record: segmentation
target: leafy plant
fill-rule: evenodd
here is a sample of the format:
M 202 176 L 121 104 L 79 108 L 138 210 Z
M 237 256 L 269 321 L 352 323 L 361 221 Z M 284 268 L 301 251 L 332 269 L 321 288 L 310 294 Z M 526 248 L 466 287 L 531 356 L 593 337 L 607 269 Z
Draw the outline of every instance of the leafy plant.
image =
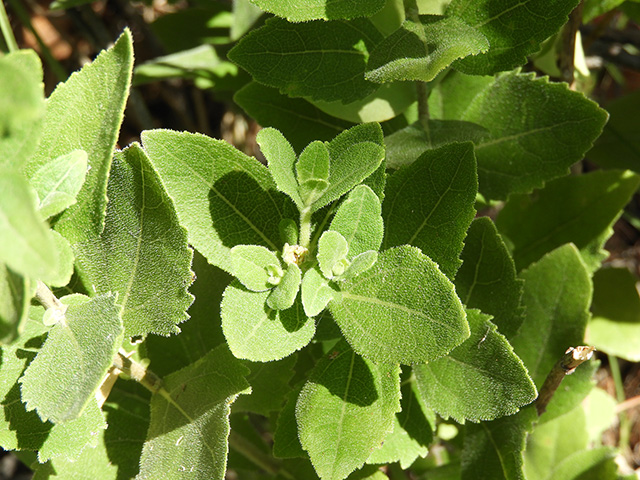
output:
M 581 367 L 555 394 L 549 380 L 591 358 L 564 351 L 584 343 L 593 297 L 595 315 L 588 338 L 605 352 L 637 357 L 638 345 L 609 338 L 606 325 L 617 322 L 606 294 L 610 274 L 622 285 L 619 295 L 632 296 L 629 279 L 600 267 L 612 226 L 640 184 L 638 174 L 607 169 L 571 176 L 568 169 L 589 151 L 607 122 L 608 112 L 566 85 L 519 70 L 544 41 L 563 27 L 577 0 L 547 1 L 355 2 L 254 0 L 255 6 L 237 0 L 231 13 L 227 42 L 237 41 L 224 61 L 213 49 L 185 44 L 185 50 L 133 69 L 133 45 L 130 30 L 44 99 L 41 62 L 33 51 L 16 50 L 0 57 L 0 92 L 16 92 L 0 99 L 0 334 L 3 343 L 0 367 L 0 447 L 18 451 L 40 478 L 223 478 L 228 468 L 245 477 L 360 479 L 400 478 L 398 469 L 453 479 L 619 478 L 610 447 L 588 448 L 591 433 L 581 401 L 593 392 L 594 360 Z M 252 80 L 232 82 L 236 103 L 264 126 L 256 138 L 267 165 L 221 141 L 201 134 L 159 129 L 141 132 L 141 142 L 114 149 L 131 85 L 178 74 L 218 84 L 222 65 L 245 68 Z M 441 464 L 422 459 L 449 439 L 455 454 Z M 484 215 L 486 205 L 501 205 L 496 220 Z M 275 15 L 251 30 L 263 11 Z M 155 27 L 167 33 L 173 17 Z M 57 1 L 58 8 L 82 3 Z

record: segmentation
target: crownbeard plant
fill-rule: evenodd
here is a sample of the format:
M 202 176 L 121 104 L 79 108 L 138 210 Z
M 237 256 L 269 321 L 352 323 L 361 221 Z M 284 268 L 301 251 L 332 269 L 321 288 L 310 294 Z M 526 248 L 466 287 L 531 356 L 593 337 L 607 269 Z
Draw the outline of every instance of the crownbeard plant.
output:
M 114 150 L 131 83 L 153 74 L 154 62 L 134 68 L 130 30 L 44 100 L 41 63 L 33 51 L 17 50 L 0 57 L 0 331 L 3 344 L 0 368 L 0 446 L 16 453 L 35 470 L 35 479 L 223 479 L 228 468 L 242 479 L 267 478 L 332 480 L 402 478 L 402 469 L 418 478 L 475 479 L 619 479 L 612 449 L 591 444 L 612 417 L 611 402 L 593 390 L 594 360 L 566 379 L 540 417 L 533 404 L 548 374 L 567 348 L 585 343 L 585 329 L 591 320 L 588 342 L 623 357 L 635 348 L 608 333 L 617 327 L 604 290 L 616 283 L 618 295 L 630 295 L 634 281 L 615 269 L 600 270 L 611 227 L 640 183 L 637 174 L 612 168 L 568 176 L 569 167 L 583 158 L 603 129 L 609 114 L 566 84 L 518 70 L 546 39 L 560 31 L 578 0 L 419 2 L 373 0 L 365 2 L 255 0 L 232 10 L 237 41 L 223 64 L 246 70 L 253 80 L 236 88 L 235 102 L 264 126 L 256 137 L 267 166 L 226 143 L 200 134 L 159 129 L 142 132 L 140 143 Z M 270 12 L 263 24 L 237 36 L 237 27 L 264 12 Z M 488 205 L 502 206 L 495 220 L 482 215 Z M 591 298 L 599 298 L 597 315 L 590 320 Z

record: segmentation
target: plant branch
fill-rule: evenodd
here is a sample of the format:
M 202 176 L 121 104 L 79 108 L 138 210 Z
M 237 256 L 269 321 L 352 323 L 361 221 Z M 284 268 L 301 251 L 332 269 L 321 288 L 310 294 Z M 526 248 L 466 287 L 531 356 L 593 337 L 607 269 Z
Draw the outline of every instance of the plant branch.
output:
M 116 368 L 138 382 L 152 393 L 158 392 L 162 387 L 162 379 L 142 365 L 130 359 L 126 350 L 120 349 L 115 358 L 113 364 Z
M 66 310 L 66 306 L 62 304 L 49 288 L 41 281 L 38 281 L 37 283 L 35 295 L 36 300 L 46 309 L 51 309 Z
M 572 374 L 577 367 L 592 357 L 595 347 L 587 346 L 579 346 L 577 347 L 570 347 L 559 361 L 554 366 L 549 374 L 540 390 L 538 398 L 536 401 L 536 408 L 538 416 L 542 415 L 545 411 L 555 392 L 566 375 Z
M 619 440 L 618 445 L 625 456 L 629 453 L 631 422 L 625 410 L 618 412 L 619 418 Z M 624 385 L 620 371 L 620 368 L 618 360 L 613 354 L 608 356 L 612 376 L 614 380 L 617 401 L 621 404 L 627 399 L 624 391 Z
M 0 1 L 0 29 L 2 33 L 4 39 L 9 52 L 13 52 L 18 50 L 19 48 L 12 30 L 8 16 L 3 1 Z
M 577 32 L 582 22 L 582 18 L 583 2 L 581 1 L 571 13 L 569 19 L 562 32 L 562 47 L 559 60 L 559 67 L 562 79 L 567 82 L 573 89 L 575 68 L 575 45 Z

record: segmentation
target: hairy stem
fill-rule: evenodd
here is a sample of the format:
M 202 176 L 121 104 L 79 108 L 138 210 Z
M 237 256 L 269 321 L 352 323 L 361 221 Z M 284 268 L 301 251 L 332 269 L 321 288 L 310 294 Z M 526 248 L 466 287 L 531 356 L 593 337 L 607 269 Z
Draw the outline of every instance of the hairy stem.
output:
M 13 52 L 18 50 L 18 46 L 15 37 L 11 28 L 10 22 L 3 1 L 0 1 L 0 29 L 9 52 Z
M 574 84 L 575 60 L 575 53 L 576 35 L 581 24 L 582 18 L 583 2 L 580 2 L 569 16 L 569 20 L 562 32 L 562 47 L 559 60 L 559 68 L 561 72 L 562 79 L 569 84 L 573 90 Z
M 622 411 L 618 413 L 619 419 L 619 441 L 618 445 L 625 457 L 630 448 L 630 443 L 631 423 L 626 411 Z M 620 372 L 620 368 L 618 360 L 613 354 L 608 356 L 612 376 L 614 381 L 617 401 L 621 403 L 627 399 L 624 391 L 624 383 Z
M 538 398 L 536 401 L 536 409 L 539 417 L 544 413 L 555 392 L 566 375 L 573 373 L 578 366 L 591 358 L 596 347 L 586 346 L 579 346 L 577 347 L 570 347 L 559 361 L 554 366 L 549 374 L 540 390 Z
M 116 368 L 124 373 L 153 393 L 158 392 L 162 387 L 162 379 L 142 365 L 132 360 L 128 357 L 128 353 L 124 350 L 120 349 L 115 358 L 113 364 Z
M 312 211 L 310 206 L 303 208 L 300 214 L 300 226 L 299 245 L 308 249 L 310 244 L 311 236 L 311 231 L 312 225 L 311 223 Z
M 66 306 L 62 304 L 49 288 L 41 281 L 38 281 L 37 283 L 35 295 L 36 300 L 46 309 L 51 309 L 66 310 Z

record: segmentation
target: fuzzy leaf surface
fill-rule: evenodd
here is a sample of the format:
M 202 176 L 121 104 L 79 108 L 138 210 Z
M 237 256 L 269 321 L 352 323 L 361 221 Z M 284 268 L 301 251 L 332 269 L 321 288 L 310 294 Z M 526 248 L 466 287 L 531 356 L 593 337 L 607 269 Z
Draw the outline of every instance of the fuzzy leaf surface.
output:
M 489 317 L 476 310 L 467 310 L 467 317 L 471 331 L 471 336 L 446 356 L 423 365 L 414 365 L 413 370 L 416 377 L 416 384 L 424 402 L 444 419 L 451 417 L 459 423 L 469 420 L 475 422 L 493 420 L 500 417 L 513 414 L 536 398 L 537 392 L 521 360 L 515 355 L 511 346 L 491 322 Z
M 382 212 L 385 223 L 384 248 L 408 244 L 418 247 L 437 264 L 442 272 L 452 280 L 461 262 L 458 258 L 463 247 L 463 240 L 475 213 L 474 203 L 477 190 L 476 163 L 472 143 L 462 143 L 449 145 L 425 152 L 411 165 L 397 171 L 388 178 Z
M 0 265 L 0 344 L 4 344 L 12 342 L 21 332 L 27 319 L 30 306 L 30 300 L 33 295 L 34 286 L 27 277 L 17 274 L 4 265 Z
M 290 308 L 294 303 L 298 294 L 302 278 L 302 274 L 300 268 L 295 264 L 289 264 L 279 284 L 272 289 L 267 299 L 267 306 L 276 310 L 285 310 Z
M 19 171 L 37 147 L 42 126 L 45 104 L 42 80 L 43 76 L 42 66 L 37 53 L 33 50 L 21 50 L 4 55 L 0 60 L 0 91 L 12 93 L 3 95 L 0 99 L 0 167 L 8 167 Z
M 594 346 L 601 351 L 618 356 L 632 362 L 640 361 L 640 296 L 636 288 L 637 278 L 626 268 L 604 268 L 595 273 L 593 279 L 594 289 L 592 309 L 593 317 L 589 323 L 587 336 L 589 344 Z
M 323 142 L 317 141 L 311 143 L 302 151 L 298 160 L 295 166 L 297 182 L 301 185 L 307 181 L 312 180 L 329 180 L 330 162 L 328 149 Z
M 546 253 L 566 243 L 572 242 L 584 253 L 585 261 L 592 270 L 596 270 L 607 254 L 601 250 L 612 226 L 623 208 L 640 185 L 640 176 L 628 172 L 615 170 L 607 171 L 600 170 L 577 176 L 567 176 L 550 182 L 534 196 L 519 195 L 511 197 L 499 214 L 496 223 L 502 234 L 509 238 L 513 245 L 513 254 L 516 266 L 520 270 L 541 258 Z
M 283 132 L 296 151 L 301 152 L 310 143 L 315 140 L 329 141 L 342 131 L 352 127 L 354 123 L 336 118 L 324 112 L 304 99 L 298 98 L 291 98 L 281 93 L 276 89 L 252 81 L 237 91 L 233 100 L 246 111 L 249 116 L 255 119 L 260 125 L 274 127 Z
M 451 283 L 438 269 L 435 263 L 414 247 L 402 246 L 383 251 L 374 266 L 354 279 L 346 281 L 341 285 L 341 301 L 335 300 L 330 303 L 329 308 L 346 339 L 357 352 L 372 361 L 407 364 L 428 362 L 443 356 L 460 344 L 469 336 L 469 329 L 464 310 Z M 421 285 L 420 289 L 416 291 L 415 285 Z
M 283 135 L 278 130 L 271 128 L 266 128 L 259 131 L 256 140 L 268 163 L 268 169 L 275 182 L 278 189 L 289 196 L 299 208 L 302 208 L 302 202 L 298 188 L 298 184 L 294 172 L 294 166 L 296 162 L 296 154 L 291 145 Z
M 311 268 L 304 275 L 301 286 L 301 299 L 305 313 L 309 317 L 314 317 L 322 312 L 334 296 L 334 290 L 328 285 L 328 281 L 320 272 L 317 268 Z
M 513 259 L 491 219 L 487 217 L 479 217 L 472 222 L 465 239 L 465 244 L 461 254 L 462 264 L 456 275 L 455 282 L 456 290 L 463 303 L 469 308 L 475 308 L 493 316 L 492 323 L 498 326 L 498 331 L 506 337 L 511 338 L 515 335 L 524 320 L 524 309 L 521 303 L 523 291 L 523 280 L 518 278 Z
M 43 218 L 48 218 L 61 212 L 76 202 L 76 197 L 84 182 L 87 171 L 88 162 L 86 152 L 79 150 L 74 150 L 68 154 L 57 158 L 46 164 L 37 171 L 31 179 L 31 184 L 37 192 L 39 199 L 39 211 Z
M 229 420 L 230 406 L 238 394 L 246 393 L 249 386 L 245 379 L 248 370 L 231 355 L 225 346 L 220 346 L 194 363 L 164 378 L 164 387 L 152 396 L 149 429 L 140 460 L 140 473 L 137 478 L 142 479 L 168 478 L 177 479 L 183 478 L 208 480 L 224 478 L 228 448 Z
M 268 267 L 281 269 L 280 265 L 280 261 L 276 254 L 264 247 L 255 245 L 237 245 L 229 251 L 234 275 L 247 289 L 259 292 L 269 290 L 275 285 L 269 282 L 271 276 L 268 270 Z
M 483 33 L 469 26 L 457 17 L 422 16 L 419 23 L 407 19 L 400 28 L 380 42 L 371 54 L 365 76 L 367 80 L 382 83 L 397 81 L 417 81 L 430 82 L 443 70 L 458 59 L 486 52 L 489 48 L 489 44 Z
M 516 353 L 523 361 L 536 385 L 540 387 L 553 366 L 570 346 L 582 345 L 588 319 L 592 290 L 590 275 L 576 247 L 570 243 L 547 254 L 520 275 L 525 280 L 524 287 L 523 303 L 526 309 L 526 318 L 517 335 L 511 341 Z
M 318 242 L 318 251 L 317 258 L 320 270 L 327 279 L 332 279 L 336 276 L 340 276 L 345 270 L 339 271 L 346 267 L 345 262 L 349 250 L 349 246 L 346 239 L 337 231 L 329 230 L 323 233 Z
M 372 16 L 383 8 L 385 4 L 385 0 L 373 0 L 365 2 L 354 2 L 350 0 L 305 0 L 303 3 L 291 0 L 252 0 L 252 2 L 263 10 L 273 14 L 277 16 L 285 18 L 291 22 L 306 22 L 312 20 L 326 20 L 349 19 Z
M 188 318 L 186 311 L 194 299 L 186 290 L 192 282 L 191 263 L 193 254 L 187 243 L 187 234 L 180 226 L 170 198 L 164 190 L 158 176 L 145 153 L 139 144 L 135 143 L 116 155 L 112 164 L 107 191 L 109 199 L 106 212 L 104 228 L 101 233 L 76 246 L 78 261 L 90 283 L 97 293 L 117 292 L 117 302 L 122 308 L 122 318 L 128 336 L 153 334 L 167 335 L 179 332 L 177 325 Z
M 29 177 L 51 160 L 77 149 L 84 150 L 88 157 L 89 167 L 84 184 L 77 196 L 77 203 L 68 208 L 57 221 L 55 229 L 68 239 L 73 247 L 85 241 L 92 235 L 97 235 L 102 230 L 107 201 L 106 193 L 108 174 L 129 90 L 133 64 L 132 38 L 130 30 L 126 29 L 111 48 L 100 53 L 93 62 L 84 66 L 79 72 L 72 74 L 66 82 L 59 84 L 46 103 L 46 111 L 41 141 L 38 149 L 26 167 L 25 172 Z
M 467 423 L 464 427 L 464 438 L 462 454 L 461 480 L 525 480 L 523 469 L 523 455 L 527 434 L 532 428 L 532 424 L 538 419 L 534 407 L 527 407 L 515 415 L 500 418 L 491 422 Z
M 349 247 L 347 258 L 351 260 L 358 255 L 371 250 L 378 251 L 382 242 L 384 231 L 380 200 L 376 194 L 367 185 L 360 185 L 353 189 L 339 207 L 330 225 L 330 230 L 338 232 L 346 239 Z
M 551 3 L 545 0 L 506 0 L 453 0 L 446 11 L 447 16 L 456 17 L 487 38 L 490 48 L 486 53 L 461 59 L 454 64 L 454 68 L 466 73 L 477 75 L 491 75 L 501 71 L 510 70 L 527 62 L 526 57 L 539 49 L 542 42 L 555 33 L 567 22 L 569 13 L 578 5 L 578 0 L 558 0 Z
M 344 104 L 365 97 L 378 87 L 364 78 L 367 58 L 382 36 L 367 18 L 348 21 L 317 21 L 293 24 L 278 18 L 268 20 L 264 26 L 249 33 L 229 52 L 228 58 L 249 72 L 256 81 L 279 89 L 281 93 L 295 97 L 306 96 L 325 101 L 341 100 Z
M 245 155 L 224 141 L 216 140 L 203 135 L 165 130 L 154 130 L 141 133 L 143 144 L 169 195 L 173 200 L 180 224 L 186 228 L 189 240 L 212 264 L 232 273 L 232 267 L 229 252 L 232 247 L 239 244 L 261 245 L 277 252 L 280 239 L 278 224 L 284 218 L 294 218 L 294 206 L 286 196 L 276 190 L 276 186 L 266 167 L 254 159 Z
M 523 74 L 514 72 L 500 75 L 494 79 L 483 77 L 471 77 L 459 74 L 450 75 L 440 84 L 436 94 L 431 96 L 430 102 L 434 105 L 434 117 L 439 111 L 442 119 L 461 120 L 475 123 L 487 129 L 490 135 L 476 145 L 475 152 L 478 164 L 479 191 L 486 197 L 493 199 L 505 199 L 511 192 L 524 193 L 541 186 L 546 181 L 568 173 L 568 167 L 581 159 L 601 132 L 607 118 L 607 113 L 582 94 L 569 90 L 565 83 L 550 83 L 547 78 L 537 78 L 532 74 Z
M 290 309 L 280 311 L 271 309 L 265 304 L 270 292 L 252 292 L 246 289 L 238 282 L 234 281 L 226 288 L 221 305 L 222 328 L 231 352 L 238 358 L 259 362 L 278 360 L 285 357 L 307 345 L 315 333 L 315 323 L 305 315 L 302 305 L 298 300 Z
M 376 364 L 357 355 L 343 340 L 333 348 L 335 353 L 323 357 L 318 363 L 300 393 L 296 406 L 296 417 L 301 445 L 307 451 L 317 473 L 324 480 L 341 480 L 354 470 L 363 465 L 373 449 L 378 448 L 386 435 L 393 427 L 395 414 L 400 408 L 400 389 L 399 380 L 400 368 L 396 365 Z
M 75 294 L 60 300 L 69 306 L 65 313 L 65 318 L 51 329 L 41 350 L 20 379 L 22 399 L 28 410 L 36 409 L 39 416 L 45 421 L 49 419 L 55 423 L 72 420 L 80 416 L 85 407 L 93 398 L 107 371 L 111 366 L 115 355 L 122 342 L 123 329 L 114 295 L 101 295 L 90 299 L 81 295 Z
M 48 225 L 37 211 L 37 196 L 23 176 L 3 169 L 0 173 L 0 246 L 0 262 L 4 263 L 15 272 L 22 275 L 48 282 L 57 277 L 58 259 L 55 239 L 49 230 Z

